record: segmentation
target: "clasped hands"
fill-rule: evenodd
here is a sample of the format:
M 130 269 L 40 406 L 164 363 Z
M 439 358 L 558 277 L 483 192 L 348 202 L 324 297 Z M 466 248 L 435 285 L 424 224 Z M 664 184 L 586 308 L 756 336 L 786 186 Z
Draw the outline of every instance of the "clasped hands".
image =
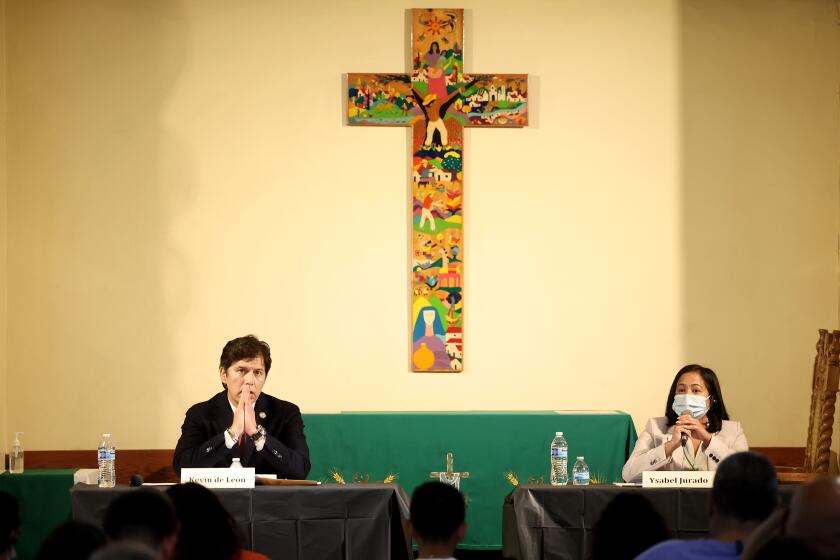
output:
M 240 392 L 238 404 L 234 412 L 233 422 L 228 431 L 236 435 L 236 440 L 244 433 L 249 436 L 253 436 L 258 430 L 253 403 L 251 398 L 250 387 L 244 384 Z
M 666 454 L 670 456 L 672 452 L 681 445 L 681 437 L 683 434 L 692 439 L 700 441 L 704 446 L 708 446 L 711 440 L 712 436 L 708 431 L 705 424 L 694 418 L 688 414 L 684 414 L 677 419 L 671 439 L 665 445 Z

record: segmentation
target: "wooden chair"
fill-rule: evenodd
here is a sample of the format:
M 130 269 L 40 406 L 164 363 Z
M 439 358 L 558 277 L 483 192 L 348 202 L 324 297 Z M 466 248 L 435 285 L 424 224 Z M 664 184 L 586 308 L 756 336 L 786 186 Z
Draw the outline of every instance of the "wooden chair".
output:
M 820 328 L 812 377 L 812 389 L 808 432 L 805 449 L 805 458 L 803 467 L 791 468 L 777 467 L 777 474 L 780 482 L 794 482 L 805 481 L 828 472 L 835 413 L 835 406 L 840 378 L 840 331 L 828 331 Z

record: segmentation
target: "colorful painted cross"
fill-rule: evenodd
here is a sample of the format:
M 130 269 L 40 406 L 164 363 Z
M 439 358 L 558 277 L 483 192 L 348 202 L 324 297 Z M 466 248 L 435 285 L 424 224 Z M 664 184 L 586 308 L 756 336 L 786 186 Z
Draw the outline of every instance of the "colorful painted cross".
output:
M 460 483 L 461 479 L 469 478 L 469 472 L 454 472 L 454 456 L 452 452 L 448 452 L 446 455 L 446 471 L 442 472 L 430 472 L 430 478 L 436 479 L 443 483 L 448 484 L 458 489 L 460 488 Z
M 348 121 L 351 125 L 413 126 L 412 191 L 412 246 L 411 271 L 413 288 L 411 318 L 411 362 L 413 371 L 454 372 L 463 371 L 464 281 L 463 196 L 464 176 L 463 167 L 464 127 L 521 127 L 527 125 L 527 74 L 465 75 L 463 71 L 463 9 L 413 9 L 411 27 L 413 69 L 411 74 L 348 73 Z

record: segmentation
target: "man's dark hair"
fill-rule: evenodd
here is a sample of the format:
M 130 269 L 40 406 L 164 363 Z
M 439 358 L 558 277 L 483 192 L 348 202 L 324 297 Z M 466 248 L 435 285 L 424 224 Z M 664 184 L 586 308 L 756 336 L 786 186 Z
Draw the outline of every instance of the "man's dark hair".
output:
M 456 532 L 465 519 L 465 503 L 462 494 L 452 486 L 436 481 L 431 481 L 418 486 L 413 493 L 410 506 L 410 521 L 417 534 L 426 542 L 437 544 L 447 543 Z
M 163 541 L 177 530 L 177 522 L 173 506 L 167 496 L 160 491 L 140 488 L 127 491 L 116 497 L 109 505 L 104 516 L 103 525 L 104 531 L 112 541 L 125 540 L 140 542 L 151 546 L 157 549 Z
M 762 522 L 773 512 L 778 502 L 778 482 L 774 467 L 765 457 L 753 452 L 739 452 L 728 457 L 721 462 L 716 472 L 711 495 L 711 502 L 717 515 L 744 522 L 749 521 Z
M 0 553 L 9 551 L 16 543 L 16 533 L 20 527 L 20 520 L 19 505 L 17 499 L 7 492 L 0 491 Z
M 104 546 L 107 541 L 104 531 L 93 525 L 77 521 L 67 521 L 51 531 L 41 544 L 38 550 L 36 560 L 87 560 L 94 551 Z
M 227 560 L 235 556 L 237 550 L 241 548 L 241 536 L 236 522 L 212 491 L 196 483 L 186 483 L 172 486 L 166 491 L 174 505 L 180 524 L 180 529 L 177 547 L 178 557 L 184 560 Z
M 673 426 L 677 419 L 677 414 L 673 411 L 672 406 L 678 382 L 683 373 L 697 372 L 703 380 L 709 392 L 709 409 L 706 416 L 708 420 L 708 430 L 711 434 L 721 430 L 723 420 L 730 420 L 726 409 L 717 375 L 712 369 L 696 364 L 690 364 L 681 368 L 674 377 L 667 399 L 665 409 L 665 415 L 667 419 L 667 426 Z
M 625 492 L 619 494 L 609 502 L 594 525 L 590 560 L 631 560 L 652 546 L 671 537 L 663 517 L 650 501 L 644 495 L 634 492 Z
M 271 358 L 269 345 L 265 342 L 260 340 L 254 335 L 247 335 L 228 341 L 224 347 L 220 359 L 220 368 L 226 370 L 234 363 L 240 360 L 246 360 L 262 356 L 265 366 L 266 376 L 270 370 L 272 362 Z

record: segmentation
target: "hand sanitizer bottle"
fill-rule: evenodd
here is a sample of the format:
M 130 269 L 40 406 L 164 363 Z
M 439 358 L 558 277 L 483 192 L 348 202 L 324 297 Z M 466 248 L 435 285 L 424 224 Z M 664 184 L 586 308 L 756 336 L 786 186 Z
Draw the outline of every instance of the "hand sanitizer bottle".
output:
M 13 444 L 12 451 L 10 455 L 10 473 L 16 474 L 20 474 L 24 472 L 24 453 L 20 441 L 20 436 L 23 432 L 15 432 L 15 438 Z

